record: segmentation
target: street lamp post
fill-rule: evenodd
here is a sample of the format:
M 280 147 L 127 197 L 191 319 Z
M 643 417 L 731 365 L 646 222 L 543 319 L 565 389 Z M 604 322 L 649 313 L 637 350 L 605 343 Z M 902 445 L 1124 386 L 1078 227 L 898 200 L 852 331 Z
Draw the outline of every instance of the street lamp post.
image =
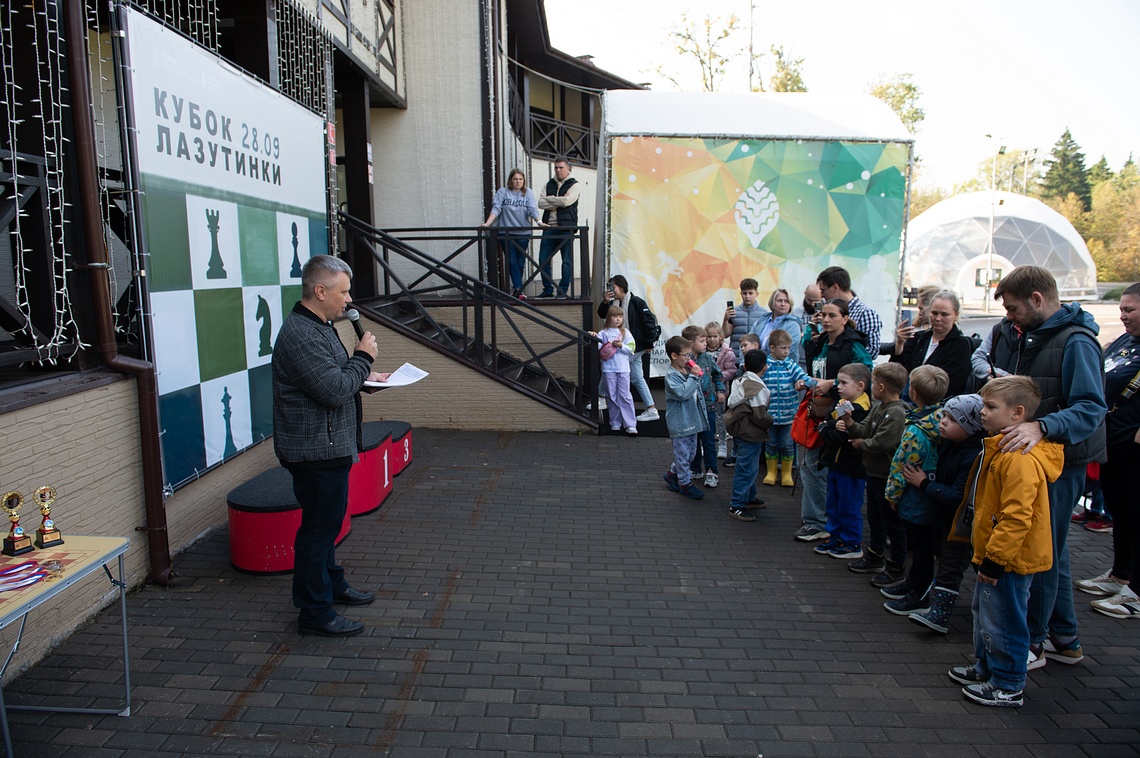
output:
M 1007 147 L 1001 144 L 990 134 L 984 135 L 993 141 L 995 148 L 993 160 L 991 182 L 991 203 L 989 223 L 989 235 L 987 247 L 988 256 L 985 291 L 983 305 L 984 312 L 988 314 L 990 310 L 990 290 L 993 284 L 994 231 L 996 202 L 996 185 L 997 165 L 999 156 L 1005 153 Z

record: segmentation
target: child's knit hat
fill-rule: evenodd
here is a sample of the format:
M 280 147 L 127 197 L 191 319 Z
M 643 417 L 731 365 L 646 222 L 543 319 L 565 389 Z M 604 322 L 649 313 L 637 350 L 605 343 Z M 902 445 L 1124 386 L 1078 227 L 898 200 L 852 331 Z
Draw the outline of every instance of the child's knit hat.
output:
M 980 394 L 968 394 L 953 397 L 946 401 L 943 407 L 944 413 L 963 428 L 968 434 L 973 435 L 980 433 L 983 429 L 980 413 L 983 404 Z

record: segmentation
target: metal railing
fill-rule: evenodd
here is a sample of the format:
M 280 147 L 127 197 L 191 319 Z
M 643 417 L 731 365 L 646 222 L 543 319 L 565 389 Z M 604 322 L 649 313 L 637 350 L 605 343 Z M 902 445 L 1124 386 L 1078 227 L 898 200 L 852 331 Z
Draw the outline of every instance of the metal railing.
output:
M 529 132 L 526 146 L 529 153 L 534 156 L 552 159 L 563 156 L 569 158 L 572 163 L 590 166 L 597 166 L 598 133 L 591 128 L 530 112 L 529 117 Z
M 596 427 L 598 418 L 596 399 L 599 375 L 598 340 L 586 331 L 592 320 L 593 305 L 588 298 L 588 276 L 583 284 L 586 299 L 569 305 L 581 316 L 583 326 L 575 325 L 512 295 L 494 284 L 498 276 L 497 255 L 486 256 L 489 230 L 453 229 L 405 230 L 411 237 L 395 237 L 394 230 L 382 231 L 346 214 L 339 215 L 347 246 L 366 246 L 381 269 L 378 297 L 356 302 L 363 311 L 400 323 L 410 335 L 452 355 L 455 359 L 513 386 L 552 407 L 569 412 Z M 427 239 L 462 242 L 450 255 L 436 258 L 414 247 L 410 241 Z M 462 270 L 452 262 L 471 250 L 484 252 L 479 256 L 478 275 Z M 384 310 L 391 304 L 401 309 L 397 315 Z M 414 322 L 421 327 L 412 331 L 407 325 Z
M 518 290 L 533 296 L 535 287 L 540 285 L 544 291 L 561 292 L 561 270 L 566 260 L 565 253 L 568 248 L 572 257 L 576 257 L 577 273 L 571 268 L 564 294 L 571 300 L 589 300 L 591 296 L 589 227 L 547 227 L 540 230 L 532 227 L 497 227 L 450 227 L 385 229 L 387 233 L 408 243 L 415 243 L 421 248 L 431 248 L 429 254 L 441 262 L 469 273 L 478 272 L 482 280 L 514 295 Z M 509 276 L 510 255 L 513 251 L 521 262 L 520 286 L 515 288 Z M 410 284 L 418 288 L 424 283 L 420 278 Z M 548 273 L 542 270 L 542 263 L 548 263 Z M 587 328 L 592 322 L 588 320 L 582 325 Z

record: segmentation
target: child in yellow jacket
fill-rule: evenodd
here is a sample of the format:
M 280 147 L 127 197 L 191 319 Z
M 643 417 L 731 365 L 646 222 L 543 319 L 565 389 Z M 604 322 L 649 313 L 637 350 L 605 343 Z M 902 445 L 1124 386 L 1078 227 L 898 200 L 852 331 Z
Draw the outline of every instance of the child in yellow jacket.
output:
M 976 664 L 951 668 L 949 678 L 964 685 L 962 692 L 968 699 L 983 705 L 1021 707 L 1029 652 L 1028 603 L 1032 575 L 1050 568 L 1053 560 L 1048 485 L 1062 473 L 1064 458 L 1062 445 L 1046 440 L 1020 450 L 1000 451 L 1005 429 L 1033 418 L 1040 401 L 1040 392 L 1032 379 L 1024 376 L 1008 376 L 992 380 L 980 390 L 983 401 L 981 416 L 984 429 L 993 436 L 986 438 L 983 451 L 974 464 L 962 509 L 973 507 L 972 528 L 973 562 L 979 575 L 973 598 L 973 621 Z M 961 513 L 955 524 L 962 523 L 967 516 Z

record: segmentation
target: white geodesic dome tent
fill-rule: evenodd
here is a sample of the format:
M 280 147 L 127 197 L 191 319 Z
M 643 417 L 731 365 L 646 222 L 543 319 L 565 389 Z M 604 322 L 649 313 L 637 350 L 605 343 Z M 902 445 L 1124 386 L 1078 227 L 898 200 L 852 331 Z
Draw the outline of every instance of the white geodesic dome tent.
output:
M 1066 218 L 1038 200 L 1010 192 L 979 191 L 956 196 L 938 203 L 911 221 L 907 233 L 903 285 L 916 288 L 928 284 L 941 285 L 959 294 L 964 302 L 981 303 L 987 294 L 987 272 L 992 268 L 995 282 L 1017 266 L 1035 264 L 1050 270 L 1056 277 L 1062 301 L 1092 299 L 1097 296 L 1096 267 L 1083 240 Z M 989 249 L 991 207 L 993 211 L 993 251 Z

